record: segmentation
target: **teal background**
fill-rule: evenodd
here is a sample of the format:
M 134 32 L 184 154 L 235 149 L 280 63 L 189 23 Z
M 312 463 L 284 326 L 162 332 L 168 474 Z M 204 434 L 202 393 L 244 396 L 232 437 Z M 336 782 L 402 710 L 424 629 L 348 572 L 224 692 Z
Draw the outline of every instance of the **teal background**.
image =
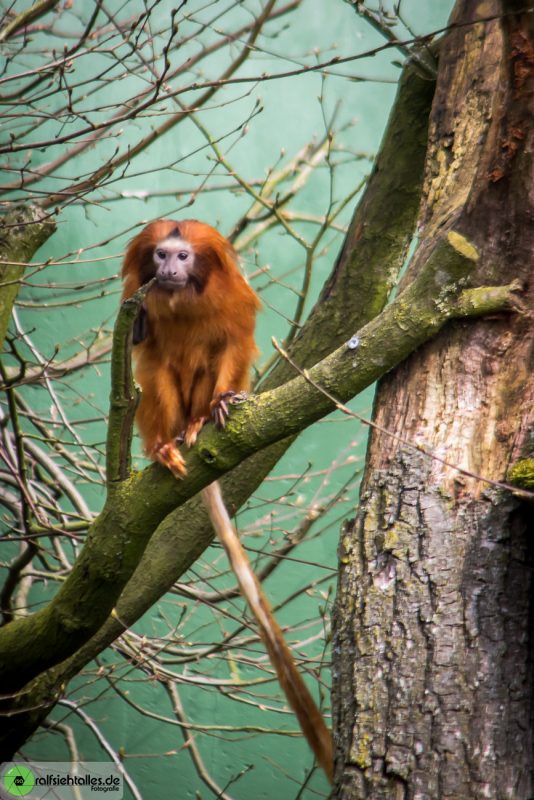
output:
M 91 197 L 92 204 L 67 206 L 57 217 L 58 231 L 36 255 L 34 261 L 80 261 L 46 268 L 32 277 L 20 296 L 17 311 L 20 324 L 48 359 L 58 346 L 61 360 L 111 330 L 120 294 L 118 275 L 123 248 L 142 222 L 160 216 L 201 218 L 228 234 L 252 201 L 213 157 L 197 127 L 188 120 L 133 161 L 125 175 Z M 309 142 L 325 135 L 325 121 L 334 117 L 333 187 L 326 166 L 318 168 L 288 209 L 305 217 L 324 215 L 331 194 L 338 203 L 358 186 L 369 172 L 394 96 L 402 54 L 391 47 L 377 54 L 306 75 L 228 86 L 200 116 L 203 125 L 217 138 L 233 169 L 248 181 L 263 180 L 271 166 L 281 167 Z M 301 588 L 311 587 L 279 610 L 280 622 L 304 625 L 299 634 L 304 640 L 321 632 L 323 611 L 328 619 L 335 588 L 336 549 L 341 521 L 353 513 L 365 450 L 366 428 L 337 413 L 305 431 L 237 519 L 251 550 L 268 550 L 297 525 L 309 504 L 324 503 L 348 481 L 349 488 L 335 506 L 318 520 L 293 560 L 283 564 L 265 584 L 274 606 Z M 69 703 L 81 703 L 83 719 L 71 706 L 58 706 L 52 717 L 73 727 L 82 759 L 100 761 L 107 755 L 90 720 L 95 722 L 113 748 L 122 750 L 125 767 L 143 797 L 207 798 L 213 796 L 195 771 L 164 691 L 112 650 L 83 672 L 70 688 Z M 215 730 L 195 736 L 209 774 L 235 798 L 285 799 L 328 795 L 326 781 L 316 772 L 301 796 L 298 790 L 312 763 L 301 737 Z M 240 68 L 239 76 L 279 72 L 333 57 L 365 53 L 383 44 L 383 38 L 342 1 L 305 0 L 297 11 L 268 27 L 270 37 L 259 37 L 260 49 Z M 278 225 L 251 247 L 242 250 L 243 268 L 265 304 L 258 322 L 259 369 L 273 354 L 271 336 L 283 341 L 302 281 L 304 251 Z M 183 666 L 178 690 L 189 722 L 215 726 L 258 726 L 296 732 L 294 716 L 258 708 L 225 696 L 224 687 L 193 686 L 194 665 Z M 56 388 L 87 449 L 87 456 L 102 464 L 109 386 L 107 363 L 60 381 Z M 176 624 L 185 657 L 188 641 L 216 642 L 244 616 L 240 599 L 227 605 L 232 618 L 218 616 L 178 595 L 169 595 L 134 628 L 151 636 L 163 636 Z M 319 246 L 306 307 L 309 311 L 334 262 L 356 201 L 353 197 Z M 141 118 L 62 169 L 64 175 L 84 175 L 155 122 Z M 445 25 L 451 0 L 428 3 L 410 0 L 402 3 L 402 16 L 417 35 Z M 33 759 L 64 760 L 69 755 L 62 736 L 41 730 L 23 752 Z M 208 590 L 221 582 L 212 576 L 213 568 L 226 570 L 220 549 L 213 545 L 185 579 Z M 226 29 L 249 22 L 248 9 L 257 10 L 257 3 L 231 5 L 223 1 L 215 5 L 225 13 L 218 26 Z M 257 669 L 210 660 L 210 678 L 259 678 Z M 92 510 L 98 511 L 103 501 L 102 479 L 93 469 L 84 484 L 77 482 Z M 137 77 L 108 84 L 99 96 L 112 107 L 134 90 Z M 54 428 L 50 397 L 44 389 L 26 388 L 27 399 Z M 218 75 L 226 65 L 225 55 L 217 54 L 204 65 L 204 80 Z M 214 15 L 214 5 L 189 2 L 185 9 L 198 20 Z M 272 682 L 261 688 L 265 706 L 284 707 Z M 51 587 L 37 584 L 29 597 L 34 608 L 47 599 Z M 163 26 L 172 4 L 164 1 L 154 9 L 154 27 Z M 367 392 L 351 406 L 369 418 L 373 393 Z M 317 224 L 301 219 L 294 223 L 299 234 L 310 240 Z M 322 644 L 319 638 L 304 647 L 306 654 L 320 657 Z M 120 700 L 111 684 L 120 677 L 128 698 Z M 33 166 L 57 155 L 35 149 Z M 73 438 L 58 422 L 57 429 L 67 442 Z M 55 128 L 52 120 L 39 135 L 43 138 Z M 201 41 L 214 41 L 218 34 L 207 31 Z M 136 440 L 136 466 L 144 463 Z M 401 26 L 398 36 L 409 39 L 411 34 Z M 320 676 L 325 686 L 330 682 L 325 668 Z M 181 50 L 172 59 L 184 59 L 189 52 Z M 262 650 L 256 642 L 251 649 L 256 657 Z M 147 200 L 130 196 L 148 191 Z

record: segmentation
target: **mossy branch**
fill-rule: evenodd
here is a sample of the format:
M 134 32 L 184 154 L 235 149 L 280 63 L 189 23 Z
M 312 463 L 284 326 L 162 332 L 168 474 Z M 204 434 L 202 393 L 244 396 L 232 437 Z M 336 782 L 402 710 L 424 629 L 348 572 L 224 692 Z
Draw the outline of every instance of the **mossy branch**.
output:
M 0 346 L 3 346 L 14 303 L 21 285 L 25 270 L 25 265 L 33 256 L 38 249 L 52 234 L 56 228 L 54 220 L 37 207 L 18 207 L 4 216 L 1 223 L 0 244 Z
M 300 375 L 279 388 L 254 397 L 234 410 L 226 430 L 218 433 L 211 425 L 203 431 L 196 446 L 185 455 L 189 474 L 185 480 L 178 481 L 160 465 L 155 464 L 119 483 L 108 499 L 103 511 L 91 528 L 87 543 L 67 580 L 47 607 L 30 617 L 14 621 L 0 632 L 0 676 L 6 691 L 18 688 L 37 674 L 73 653 L 108 616 L 120 591 L 132 574 L 154 529 L 170 511 L 256 451 L 299 432 L 332 410 L 332 401 Z M 467 313 L 462 298 L 475 260 L 462 252 L 450 232 L 437 246 L 422 272 L 381 314 L 332 354 L 308 371 L 315 383 L 344 403 L 394 367 L 415 349 L 433 336 L 452 318 L 480 314 L 471 292 Z M 485 309 L 495 311 L 508 307 L 518 288 L 514 283 L 490 304 L 485 294 Z
M 130 473 L 131 463 L 131 446 L 135 414 L 139 397 L 139 392 L 133 378 L 131 363 L 132 337 L 131 333 L 133 324 L 147 293 L 154 281 L 150 281 L 139 289 L 133 296 L 125 300 L 121 305 L 114 328 L 111 364 L 111 380 L 110 409 L 108 427 L 106 456 L 108 489 L 117 482 L 125 480 Z
M 415 279 L 385 310 L 339 348 L 308 371 L 312 381 L 342 402 L 346 402 L 395 367 L 418 347 L 436 335 L 449 320 L 512 310 L 518 307 L 517 291 L 521 288 L 517 282 L 504 286 L 475 289 L 468 287 L 469 276 L 476 264 L 476 251 L 467 252 L 465 239 L 455 232 L 451 232 L 438 243 L 424 268 Z M 186 455 L 189 476 L 202 472 L 202 462 L 218 474 L 232 468 L 239 461 L 268 444 L 299 432 L 334 409 L 332 401 L 303 377 L 297 377 L 277 389 L 252 398 L 233 415 L 226 431 L 222 435 L 209 428 L 203 432 L 195 449 Z
M 59 4 L 59 0 L 37 0 L 30 8 L 26 9 L 18 14 L 7 23 L 0 31 L 0 43 L 6 40 L 11 36 L 22 28 L 29 25 L 36 20 Z

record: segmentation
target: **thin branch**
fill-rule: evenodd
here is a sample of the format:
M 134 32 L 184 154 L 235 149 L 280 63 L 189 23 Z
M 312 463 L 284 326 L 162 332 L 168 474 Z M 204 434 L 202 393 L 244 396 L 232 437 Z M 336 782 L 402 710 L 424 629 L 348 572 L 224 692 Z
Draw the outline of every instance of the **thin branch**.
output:
M 222 800 L 235 800 L 232 796 L 226 793 L 213 779 L 209 774 L 203 760 L 193 734 L 186 726 L 187 721 L 182 703 L 175 684 L 169 681 L 165 681 L 164 686 L 171 700 L 174 714 L 180 723 L 186 749 L 190 755 L 198 774 L 200 778 L 216 797 Z
M 92 731 L 103 750 L 110 759 L 115 765 L 127 785 L 135 800 L 143 800 L 142 795 L 133 780 L 129 775 L 116 752 L 95 722 L 78 704 L 66 699 L 60 699 L 59 704 L 69 709 L 76 715 L 80 717 L 88 728 Z

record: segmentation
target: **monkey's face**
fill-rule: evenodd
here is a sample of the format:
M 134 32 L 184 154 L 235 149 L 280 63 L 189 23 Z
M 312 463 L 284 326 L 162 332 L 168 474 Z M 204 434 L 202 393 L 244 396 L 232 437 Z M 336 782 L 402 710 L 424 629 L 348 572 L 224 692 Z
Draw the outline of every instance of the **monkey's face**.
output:
M 175 291 L 190 286 L 194 286 L 196 273 L 195 255 L 191 246 L 188 242 L 178 237 L 171 236 L 158 243 L 154 249 L 153 256 L 157 286 L 168 291 Z
M 195 255 L 190 244 L 183 239 L 173 236 L 158 243 L 154 249 L 153 259 L 156 270 L 156 283 L 162 289 L 173 291 L 191 285 L 195 271 Z

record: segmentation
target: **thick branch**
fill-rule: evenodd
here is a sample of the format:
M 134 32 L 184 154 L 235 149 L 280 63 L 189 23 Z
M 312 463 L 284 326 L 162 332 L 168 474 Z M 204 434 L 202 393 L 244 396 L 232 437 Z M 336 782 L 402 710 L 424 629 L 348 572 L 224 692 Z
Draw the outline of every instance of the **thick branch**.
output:
M 18 293 L 24 272 L 24 266 L 19 266 L 29 261 L 37 250 L 52 234 L 55 230 L 55 222 L 41 210 L 34 207 L 25 208 L 19 207 L 3 218 L 0 242 L 0 345 L 4 342 L 14 302 Z
M 0 42 L 4 41 L 21 29 L 35 21 L 52 9 L 58 4 L 59 0 L 37 0 L 30 8 L 23 11 L 8 22 L 0 31 Z
M 256 451 L 299 432 L 332 410 L 333 402 L 303 377 L 297 377 L 277 389 L 255 397 L 235 410 L 225 431 L 220 433 L 210 427 L 202 433 L 196 446 L 186 454 L 188 478 L 179 482 L 157 463 L 118 485 L 91 529 L 87 543 L 67 580 L 48 606 L 31 617 L 15 621 L 0 631 L 0 676 L 7 691 L 14 690 L 43 670 L 74 652 L 107 617 L 120 591 L 130 577 L 156 525 L 173 509 Z M 360 331 L 356 347 L 354 338 L 308 371 L 311 379 L 341 401 L 346 401 L 381 377 L 421 344 L 436 334 L 449 320 L 459 316 L 458 300 L 475 261 L 459 250 L 452 233 L 439 242 L 424 270 L 385 311 Z M 468 315 L 480 313 L 471 299 Z M 514 284 L 507 297 L 510 304 L 516 288 Z M 492 311 L 503 310 L 502 299 L 499 295 L 500 304 Z
M 131 332 L 133 323 L 145 296 L 153 281 L 143 286 L 131 297 L 122 303 L 114 328 L 111 367 L 111 392 L 106 454 L 107 464 L 107 479 L 108 487 L 119 481 L 125 480 L 130 473 L 131 453 L 131 446 L 135 413 L 137 407 L 139 393 L 134 382 L 131 365 L 131 353 L 132 345 Z

